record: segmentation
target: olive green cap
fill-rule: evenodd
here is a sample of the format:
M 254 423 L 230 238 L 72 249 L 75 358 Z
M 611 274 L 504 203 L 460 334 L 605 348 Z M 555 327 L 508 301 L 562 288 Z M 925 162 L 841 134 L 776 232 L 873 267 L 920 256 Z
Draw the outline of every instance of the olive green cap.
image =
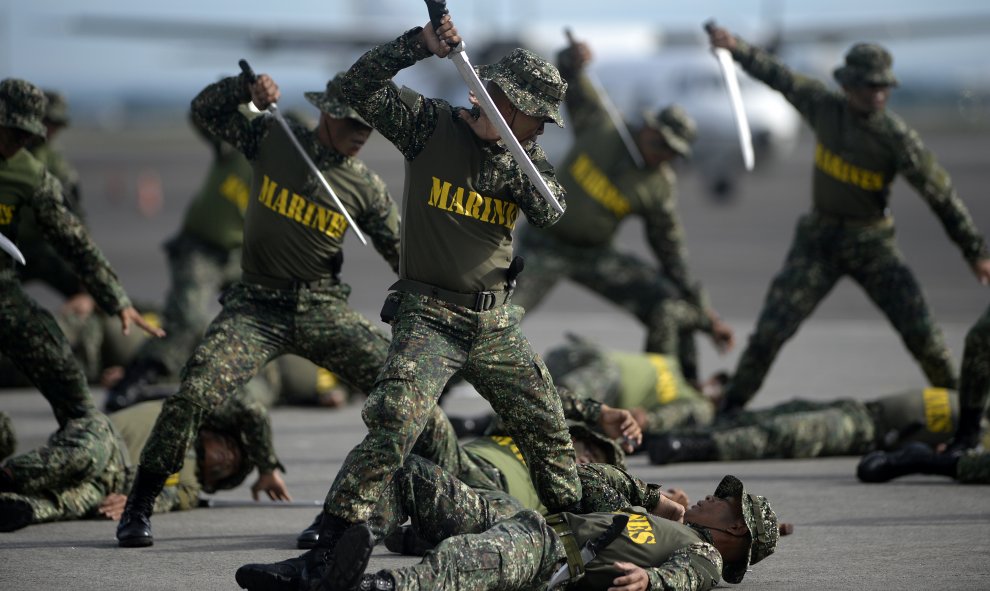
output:
M 844 64 L 833 71 L 834 78 L 842 85 L 849 86 L 875 85 L 880 86 L 896 86 L 898 82 L 892 71 L 892 55 L 880 45 L 868 43 L 858 43 L 852 47 L 846 55 Z
M 647 111 L 642 114 L 646 126 L 659 131 L 668 145 L 678 154 L 684 157 L 689 157 L 692 151 L 691 146 L 697 135 L 697 127 L 695 122 L 681 106 L 671 105 L 655 114 Z
M 338 74 L 328 82 L 324 91 L 305 92 L 305 98 L 321 111 L 337 119 L 348 118 L 353 119 L 371 128 L 371 125 L 365 120 L 346 102 L 340 89 L 342 74 Z
M 43 122 L 47 102 L 43 92 L 36 86 L 22 79 L 8 78 L 0 81 L 0 126 L 20 129 L 41 137 L 46 137 L 46 129 Z
M 556 67 L 536 54 L 526 49 L 517 48 L 495 63 L 476 67 L 480 79 L 491 80 L 499 86 L 515 107 L 527 115 L 538 118 L 551 120 L 559 126 L 564 127 L 559 105 L 564 98 L 567 86 Z
M 44 121 L 53 124 L 63 126 L 68 125 L 70 120 L 68 114 L 68 105 L 66 100 L 62 94 L 56 91 L 50 90 L 45 90 L 44 94 L 47 100 L 47 104 L 44 116 Z
M 725 563 L 723 567 L 723 577 L 727 582 L 735 584 L 741 582 L 749 565 L 757 563 L 774 552 L 779 538 L 779 533 L 777 517 L 765 497 L 747 493 L 742 482 L 734 476 L 726 475 L 719 484 L 714 493 L 714 497 L 723 498 L 733 497 L 740 500 L 743 518 L 750 532 L 751 544 L 746 558 L 732 563 Z

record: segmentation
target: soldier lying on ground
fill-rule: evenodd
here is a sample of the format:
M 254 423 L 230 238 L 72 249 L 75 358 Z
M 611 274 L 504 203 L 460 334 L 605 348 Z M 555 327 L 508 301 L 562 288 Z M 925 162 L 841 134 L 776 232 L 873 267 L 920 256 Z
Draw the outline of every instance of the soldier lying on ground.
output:
M 727 475 L 712 494 L 685 512 L 679 505 L 672 521 L 643 507 L 655 503 L 654 512 L 666 506 L 658 485 L 649 485 L 650 499 L 637 496 L 628 499 L 605 478 L 584 492 L 589 514 L 557 513 L 546 517 L 535 511 L 522 509 L 518 502 L 502 493 L 473 490 L 434 464 L 411 455 L 388 487 L 368 526 L 353 527 L 338 546 L 338 555 L 356 554 L 349 549 L 367 544 L 409 518 L 423 537 L 440 545 L 418 565 L 364 575 L 356 588 L 383 591 L 399 589 L 543 589 L 559 567 L 570 574 L 563 581 L 571 589 L 710 589 L 722 579 L 732 583 L 740 582 L 749 566 L 774 552 L 779 535 L 777 517 L 764 497 L 748 494 L 740 480 Z M 249 590 L 291 588 L 296 581 L 289 576 L 277 582 L 271 571 L 258 571 L 247 565 L 237 571 L 237 583 Z M 616 511 L 627 516 L 628 522 L 616 538 L 586 564 L 581 564 L 579 546 L 601 534 L 615 519 Z M 579 466 L 579 473 L 587 477 L 597 471 L 594 466 Z M 591 484 L 596 478 L 582 477 L 582 483 Z
M 45 446 L 11 458 L 0 464 L 0 531 L 12 531 L 31 524 L 102 516 L 119 520 L 133 479 L 133 469 L 162 407 L 162 401 L 148 401 L 109 415 L 94 412 L 84 417 L 72 419 L 52 434 Z M 196 508 L 200 490 L 209 493 L 238 486 L 254 468 L 252 457 L 259 450 L 271 450 L 271 431 L 267 413 L 261 405 L 234 399 L 208 417 L 193 443 L 187 450 L 181 469 L 171 476 L 155 501 L 155 513 Z M 13 429 L 7 416 L 0 412 L 0 443 L 14 441 Z M 12 445 L 6 444 L 1 452 L 13 452 Z M 258 489 L 252 488 L 253 496 L 257 499 Z
M 922 441 L 932 445 L 949 442 L 958 418 L 959 405 L 957 392 L 940 388 L 924 388 L 890 395 L 866 402 L 850 399 L 841 399 L 827 402 L 792 400 L 760 411 L 744 411 L 724 417 L 711 426 L 700 429 L 677 431 L 648 438 L 644 445 L 649 453 L 651 464 L 691 461 L 731 461 L 776 458 L 806 458 L 845 455 L 860 455 L 874 449 L 894 449 L 910 441 Z
M 480 437 L 461 446 L 450 420 L 439 407 L 435 407 L 411 452 L 436 464 L 469 486 L 481 489 L 503 491 L 513 496 L 525 508 L 547 513 L 547 509 L 541 502 L 522 453 L 511 437 L 503 434 Z M 641 439 L 641 434 L 626 412 L 598 404 L 599 410 L 595 422 L 570 421 L 569 430 L 579 464 L 604 463 L 624 468 L 624 451 L 613 439 L 625 438 L 630 452 Z M 297 546 L 302 549 L 313 547 L 318 539 L 322 512 L 308 528 L 297 537 Z M 580 404 L 568 401 L 565 392 L 561 392 L 564 408 L 576 409 Z M 607 435 L 592 430 L 592 425 L 601 428 Z M 575 413 L 566 413 L 571 420 L 576 417 Z

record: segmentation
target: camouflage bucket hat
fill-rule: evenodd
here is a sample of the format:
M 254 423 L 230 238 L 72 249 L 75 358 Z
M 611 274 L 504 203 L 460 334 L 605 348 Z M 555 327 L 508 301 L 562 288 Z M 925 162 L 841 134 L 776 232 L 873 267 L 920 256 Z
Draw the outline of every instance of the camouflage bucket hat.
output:
M 580 422 L 568 421 L 568 429 L 570 434 L 573 438 L 597 447 L 603 451 L 605 455 L 605 463 L 624 469 L 626 468 L 624 460 L 626 454 L 616 442 L 605 435 L 593 430 L 585 424 Z
M 304 95 L 307 100 L 321 111 L 335 118 L 348 118 L 353 119 L 369 127 L 372 127 L 353 108 L 348 105 L 344 98 L 340 89 L 340 85 L 342 74 L 338 74 L 328 82 L 326 88 L 323 92 L 306 92 Z
M 551 120 L 559 126 L 564 127 L 559 106 L 565 95 L 567 85 L 554 65 L 528 50 L 517 48 L 494 64 L 478 66 L 476 70 L 480 78 L 493 81 L 500 87 L 515 107 L 529 116 Z
M 648 111 L 643 112 L 644 125 L 660 132 L 666 142 L 675 152 L 684 157 L 689 157 L 691 153 L 691 145 L 697 136 L 697 127 L 695 122 L 682 107 L 675 105 L 670 105 L 656 114 Z
M 751 544 L 748 558 L 732 563 L 725 563 L 723 570 L 723 577 L 727 582 L 736 584 L 742 581 L 747 569 L 748 565 L 757 563 L 774 552 L 779 536 L 777 517 L 765 497 L 747 493 L 742 482 L 734 476 L 726 475 L 719 484 L 714 493 L 715 497 L 723 498 L 734 497 L 740 499 L 743 517 L 751 534 Z
M 863 85 L 897 86 L 897 81 L 892 70 L 892 56 L 888 51 L 879 45 L 867 43 L 858 43 L 852 47 L 846 55 L 844 64 L 833 71 L 834 78 L 841 84 L 850 86 Z
M 45 90 L 44 94 L 47 100 L 47 104 L 44 116 L 44 121 L 57 125 L 65 126 L 69 124 L 68 107 L 67 101 L 61 93 L 50 90 Z
M 46 136 L 46 129 L 42 121 L 45 113 L 46 105 L 45 95 L 39 88 L 24 80 L 11 78 L 0 81 L 0 126 L 9 127 L 20 129 L 41 137 Z

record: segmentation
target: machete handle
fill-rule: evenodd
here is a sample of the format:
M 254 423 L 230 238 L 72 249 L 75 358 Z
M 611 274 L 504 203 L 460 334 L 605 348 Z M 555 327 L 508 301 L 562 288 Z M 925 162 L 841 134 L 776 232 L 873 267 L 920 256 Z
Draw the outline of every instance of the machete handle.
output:
M 703 25 L 704 30 L 708 33 L 711 34 L 716 27 L 716 23 L 714 19 L 708 19 Z
M 240 59 L 238 63 L 242 72 L 246 78 L 248 83 L 253 85 L 257 81 L 257 76 L 249 64 L 245 59 Z
M 433 25 L 434 31 L 440 27 L 443 16 L 449 14 L 449 12 L 446 6 L 446 0 L 424 0 L 427 6 L 428 11 L 431 23 Z M 449 41 L 446 43 L 451 47 L 455 47 L 458 45 Z
M 568 42 L 571 47 L 577 44 L 577 42 L 570 27 L 564 27 L 564 33 Z

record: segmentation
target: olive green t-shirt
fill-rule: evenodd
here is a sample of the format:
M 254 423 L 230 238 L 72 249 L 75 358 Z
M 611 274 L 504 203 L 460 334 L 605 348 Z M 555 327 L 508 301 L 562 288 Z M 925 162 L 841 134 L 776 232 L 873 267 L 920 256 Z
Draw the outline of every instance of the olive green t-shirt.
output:
M 568 244 L 590 247 L 610 244 L 621 222 L 629 215 L 650 218 L 673 208 L 675 178 L 671 168 L 665 164 L 654 170 L 637 168 L 614 126 L 606 120 L 597 126 L 587 129 L 576 138 L 573 146 L 557 169 L 558 178 L 566 191 L 568 199 L 568 212 L 555 224 L 545 229 L 547 233 Z
M 204 182 L 186 210 L 181 231 L 227 251 L 233 250 L 241 246 L 243 239 L 244 213 L 247 207 L 250 193 L 251 177 L 251 165 L 241 153 L 222 143 L 221 148 L 215 156 Z
M 245 241 L 243 248 L 242 267 L 243 271 L 275 278 L 309 281 L 331 276 L 332 259 L 340 250 L 349 224 L 322 185 L 311 173 L 282 128 L 269 120 L 269 130 L 261 141 L 253 158 L 253 181 L 244 223 Z M 321 146 L 312 131 L 294 125 L 293 132 L 310 155 L 353 219 L 358 220 L 393 209 L 388 215 L 387 225 L 391 233 L 397 235 L 399 219 L 382 181 L 359 160 L 341 155 Z
M 906 441 L 921 441 L 933 446 L 948 441 L 956 430 L 959 413 L 959 397 L 956 391 L 932 387 L 911 390 L 889 395 L 868 403 L 867 407 L 871 409 L 877 428 L 876 432 L 882 446 L 896 445 Z M 882 441 L 888 435 L 892 437 L 892 441 Z
M 471 455 L 484 459 L 500 471 L 507 487 L 506 492 L 518 500 L 527 509 L 531 509 L 546 514 L 546 507 L 541 503 L 527 465 L 521 452 L 510 436 L 490 436 L 479 438 L 464 445 L 464 450 Z
M 632 353 L 611 351 L 605 354 L 608 360 L 620 368 L 620 387 L 616 389 L 615 400 L 605 402 L 615 407 L 627 409 L 636 408 L 653 409 L 678 400 L 691 399 L 701 399 L 701 394 L 684 380 L 677 357 L 648 353 Z
M 625 561 L 644 568 L 661 567 L 677 553 L 683 554 L 685 564 L 679 566 L 692 569 L 702 584 L 700 589 L 709 589 L 721 579 L 720 558 L 698 531 L 686 525 L 651 515 L 644 508 L 636 507 L 628 511 L 630 518 L 622 534 L 598 553 L 594 559 L 586 565 L 586 574 L 567 588 L 574 589 L 603 591 L 612 586 L 612 581 L 622 573 L 611 565 L 617 561 Z M 563 515 L 574 534 L 579 547 L 604 532 L 612 522 L 613 513 L 592 513 L 581 515 L 565 513 Z

